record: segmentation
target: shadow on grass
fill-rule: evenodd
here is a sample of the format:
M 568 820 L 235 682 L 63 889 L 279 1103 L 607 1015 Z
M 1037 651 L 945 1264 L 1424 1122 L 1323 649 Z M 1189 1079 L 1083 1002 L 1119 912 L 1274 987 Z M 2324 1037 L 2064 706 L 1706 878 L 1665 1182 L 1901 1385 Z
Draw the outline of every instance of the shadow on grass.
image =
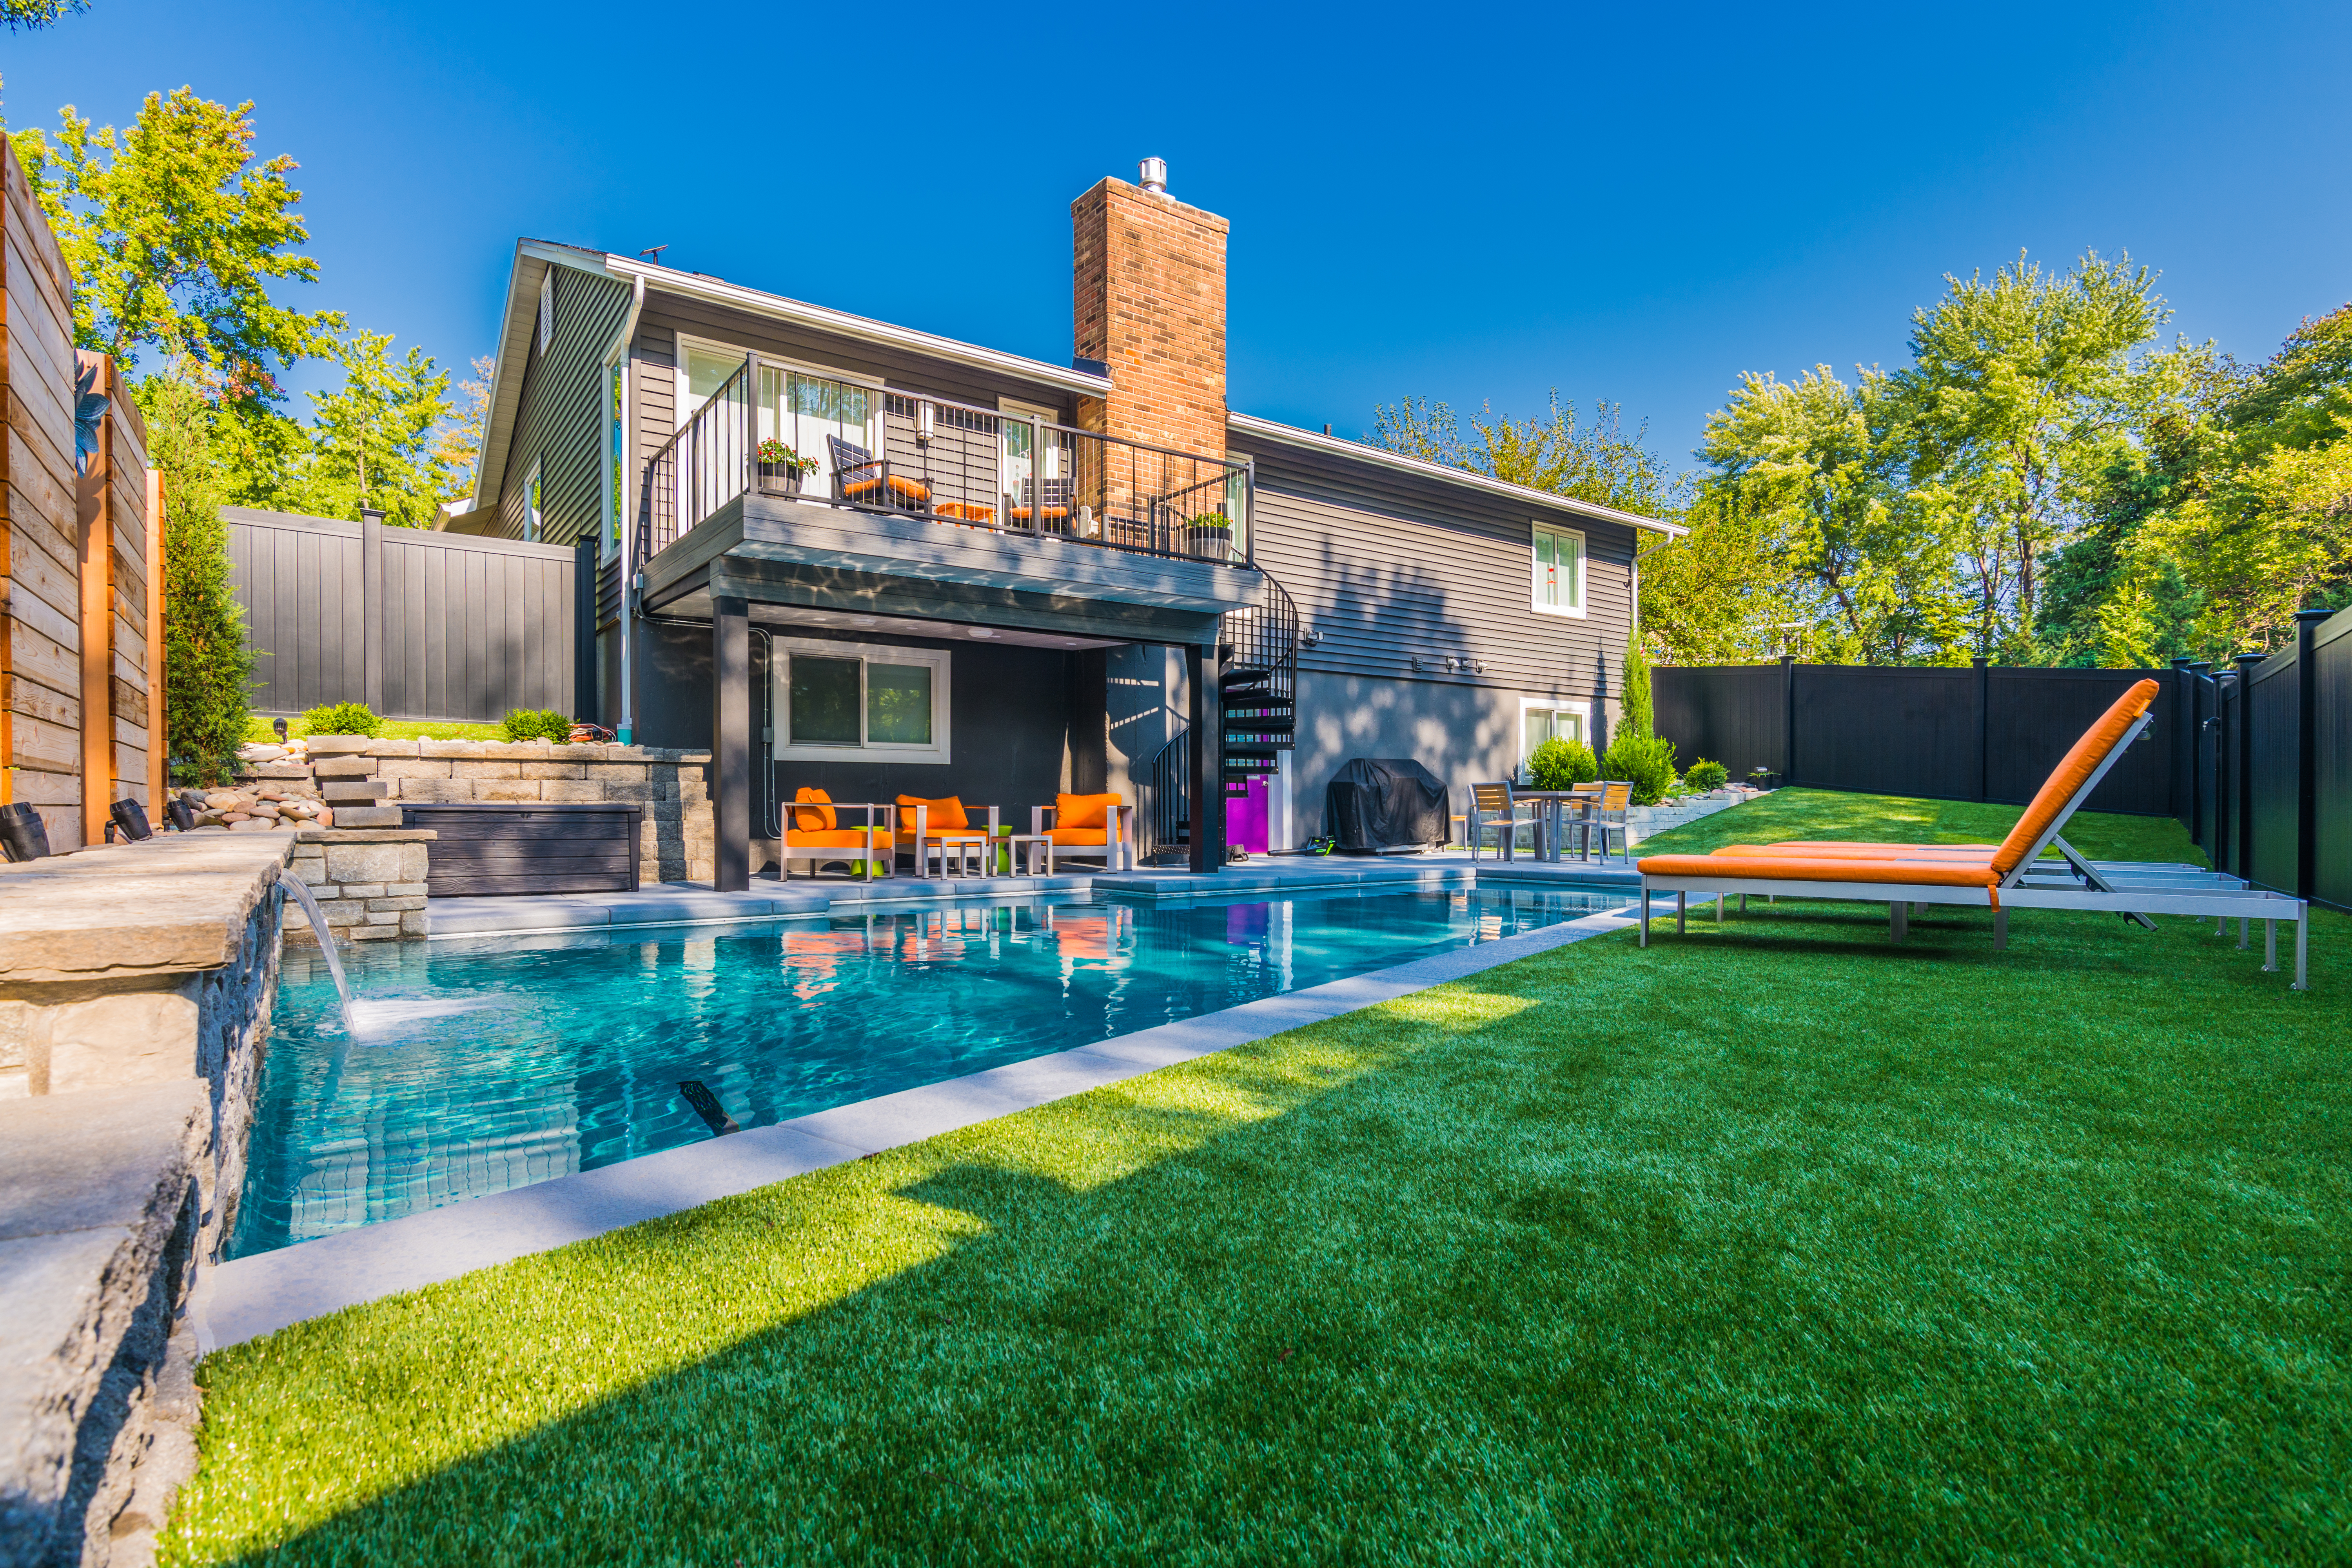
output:
M 330 1472 L 437 1425 L 378 1494 L 299 1532 L 244 1519 L 247 1563 L 1508 1561 L 1597 1555 L 1622 1560 L 2318 1559 L 2352 1542 L 2346 1271 L 2352 1225 L 2332 1026 L 2284 994 L 2218 1016 L 2196 984 L 2229 972 L 2206 947 L 2066 918 L 2034 921 L 2035 952 L 1994 954 L 1980 914 L 1897 947 L 1852 908 L 1780 905 L 1740 941 L 1606 938 L 1216 1058 L 585 1244 L 360 1314 L 255 1353 L 297 1358 L 342 1415 L 310 1431 L 304 1461 Z M 291 1374 L 224 1405 L 201 1481 L 226 1494 L 317 1486 L 290 1458 L 257 1463 L 236 1426 L 299 1390 Z M 620 1386 L 583 1366 L 680 1319 L 733 1315 L 743 1328 Z M 521 1435 L 495 1442 L 507 1357 L 529 1351 L 529 1382 L 594 1388 Z M 400 1360 L 475 1356 L 480 1373 L 404 1384 Z M 1982 964 L 1981 984 L 1948 984 L 1949 959 Z M 853 1282 L 810 1297 L 803 1270 Z

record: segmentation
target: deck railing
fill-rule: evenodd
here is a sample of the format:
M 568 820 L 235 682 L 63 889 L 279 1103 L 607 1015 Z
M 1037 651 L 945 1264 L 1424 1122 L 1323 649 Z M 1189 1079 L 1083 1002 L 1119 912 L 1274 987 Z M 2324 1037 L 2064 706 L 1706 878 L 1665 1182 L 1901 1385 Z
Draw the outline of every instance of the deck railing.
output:
M 869 393 L 809 378 L 753 355 L 703 404 L 648 465 L 639 508 L 639 560 L 648 560 L 740 495 L 757 492 L 868 514 L 906 516 L 1008 536 L 1044 536 L 1149 556 L 1253 564 L 1251 464 L 1132 442 L 1031 416 L 908 392 Z M 827 388 L 823 405 L 812 408 L 811 386 Z M 782 460 L 780 447 L 812 471 Z

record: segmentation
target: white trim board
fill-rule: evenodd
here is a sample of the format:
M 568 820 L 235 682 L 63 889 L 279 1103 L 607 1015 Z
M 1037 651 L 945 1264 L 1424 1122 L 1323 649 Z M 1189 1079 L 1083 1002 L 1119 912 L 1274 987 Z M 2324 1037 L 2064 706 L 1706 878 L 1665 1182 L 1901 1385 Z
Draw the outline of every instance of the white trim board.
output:
M 300 1321 L 431 1284 L 1038 1106 L 1422 991 L 1635 923 L 1622 909 L 1443 953 L 1017 1063 L 354 1229 L 208 1268 L 201 1274 L 191 1312 L 203 1352 L 242 1342 Z

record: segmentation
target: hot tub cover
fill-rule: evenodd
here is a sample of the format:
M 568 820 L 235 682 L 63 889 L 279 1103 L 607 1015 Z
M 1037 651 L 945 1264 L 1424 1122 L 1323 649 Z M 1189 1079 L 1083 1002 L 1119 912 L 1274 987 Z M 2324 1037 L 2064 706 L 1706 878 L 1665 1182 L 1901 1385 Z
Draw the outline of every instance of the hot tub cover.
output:
M 1365 851 L 1443 845 L 1447 841 L 1451 795 L 1444 783 L 1416 760 L 1351 759 L 1338 772 L 1327 790 L 1325 830 L 1339 849 Z

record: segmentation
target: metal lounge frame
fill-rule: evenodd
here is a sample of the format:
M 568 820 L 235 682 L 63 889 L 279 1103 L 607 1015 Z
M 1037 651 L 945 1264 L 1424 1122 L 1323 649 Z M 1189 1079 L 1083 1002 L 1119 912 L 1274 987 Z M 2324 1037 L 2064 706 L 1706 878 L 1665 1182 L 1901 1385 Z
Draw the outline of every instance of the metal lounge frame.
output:
M 1835 879 L 1643 873 L 1639 942 L 1648 946 L 1654 893 L 1675 892 L 1676 931 L 1685 931 L 1689 893 L 1714 893 L 1718 925 L 1730 893 L 1749 894 L 1889 904 L 1892 940 L 1906 939 L 1908 915 L 1920 904 L 1993 909 L 1996 951 L 2006 947 L 2009 910 L 2037 908 L 2117 914 L 2153 931 L 2153 914 L 2241 920 L 2242 948 L 2247 923 L 2260 919 L 2266 928 L 2264 973 L 2277 971 L 2277 922 L 2293 920 L 2296 927 L 2294 990 L 2307 990 L 2308 907 L 2302 900 L 2251 888 L 2237 878 L 2218 878 L 2184 868 L 2182 875 L 2134 875 L 2110 864 L 2091 863 L 2060 837 L 2060 830 L 2116 762 L 2152 723 L 2152 713 L 2142 713 L 2105 755 L 2010 872 L 1991 888 Z M 2081 885 L 2056 880 L 2037 864 L 2044 851 L 2055 847 Z M 1884 862 L 1903 864 L 1903 854 L 1890 850 Z

